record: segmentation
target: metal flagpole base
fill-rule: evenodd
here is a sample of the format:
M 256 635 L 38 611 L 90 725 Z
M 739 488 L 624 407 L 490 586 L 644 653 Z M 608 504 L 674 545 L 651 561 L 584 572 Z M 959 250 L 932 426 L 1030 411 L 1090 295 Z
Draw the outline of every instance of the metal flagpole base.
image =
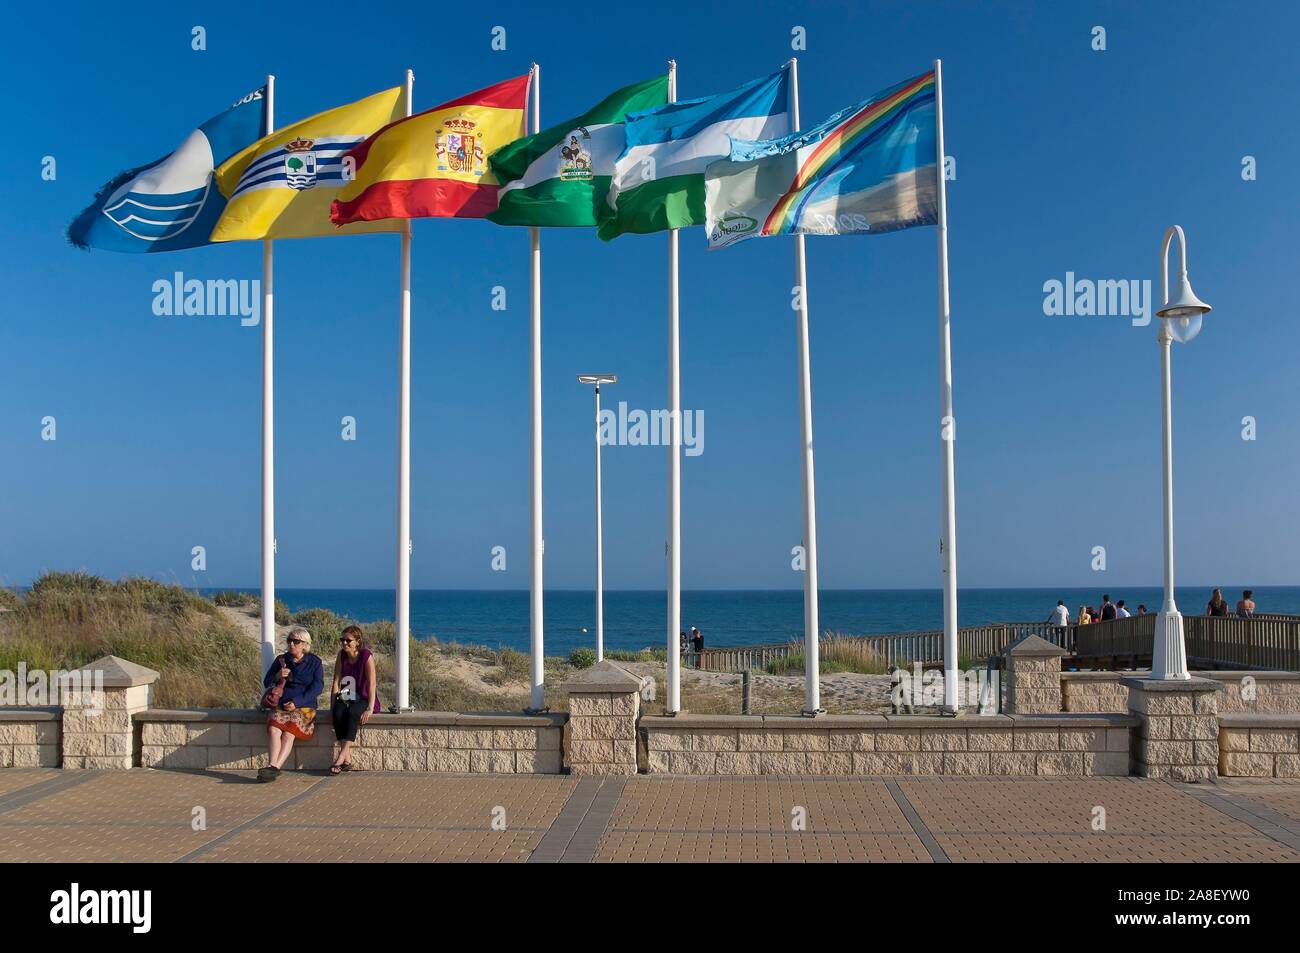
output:
M 943 717 L 956 717 L 959 713 L 959 708 L 952 706 L 943 706 L 940 710 L 940 715 Z
M 1189 680 L 1191 677 L 1187 667 L 1183 620 L 1181 615 L 1176 609 L 1171 611 L 1161 610 L 1155 621 L 1151 678 L 1155 680 Z

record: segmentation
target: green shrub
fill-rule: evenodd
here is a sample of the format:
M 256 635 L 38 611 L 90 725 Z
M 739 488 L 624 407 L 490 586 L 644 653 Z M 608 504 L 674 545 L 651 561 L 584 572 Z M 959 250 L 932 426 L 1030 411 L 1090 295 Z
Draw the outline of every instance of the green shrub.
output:
M 569 664 L 577 669 L 585 669 L 593 666 L 596 662 L 596 654 L 593 649 L 586 647 L 581 647 L 573 650 L 569 657 Z
M 362 627 L 364 636 L 372 651 L 387 654 L 393 654 L 396 650 L 396 624 L 389 620 L 363 624 Z
M 615 661 L 638 662 L 665 661 L 666 655 L 665 650 L 654 650 L 644 649 L 639 651 L 619 650 L 606 649 L 604 654 L 605 658 Z
M 505 648 L 493 654 L 496 669 L 484 676 L 485 680 L 492 684 L 503 685 L 513 681 L 528 681 L 531 674 L 531 660 L 528 654 L 509 648 Z
M 115 584 L 113 590 L 120 592 L 146 609 L 176 614 L 189 611 L 210 615 L 216 615 L 216 609 L 213 603 L 194 592 L 184 589 L 178 585 L 162 583 L 145 577 L 127 577 Z
M 260 597 L 254 593 L 229 590 L 225 590 L 215 593 L 211 598 L 213 603 L 218 606 L 245 608 L 255 606 L 260 603 Z
M 291 624 L 292 614 L 288 607 L 282 600 L 275 599 L 275 621 L 277 625 L 288 625 Z M 260 599 L 254 604 L 251 614 L 254 618 L 261 618 L 261 604 Z
M 303 626 L 312 634 L 312 651 L 321 656 L 335 655 L 339 649 L 339 638 L 343 629 L 355 623 L 349 619 L 325 608 L 311 608 L 293 615 L 289 624 Z
M 113 585 L 106 579 L 89 573 L 84 570 L 73 572 L 46 571 L 32 583 L 29 595 L 38 597 L 47 596 L 53 593 L 69 593 L 86 594 L 106 591 Z

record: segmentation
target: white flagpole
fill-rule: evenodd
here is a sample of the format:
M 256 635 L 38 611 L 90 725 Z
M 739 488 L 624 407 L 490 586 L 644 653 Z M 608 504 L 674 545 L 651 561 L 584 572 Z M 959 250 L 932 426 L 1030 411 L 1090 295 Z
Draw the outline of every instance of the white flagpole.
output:
M 263 241 L 262 308 L 262 464 L 261 477 L 262 511 L 261 540 L 261 657 L 263 671 L 269 669 L 276 654 L 275 593 L 274 470 L 273 311 L 273 243 L 269 239 Z M 264 134 L 269 135 L 274 131 L 274 75 L 267 75 L 266 86 Z
M 680 555 L 681 529 L 681 432 L 678 255 L 678 229 L 671 229 L 668 236 L 669 262 L 668 396 L 669 400 L 668 414 L 671 436 L 669 443 L 668 532 L 667 552 L 668 566 L 667 658 L 667 690 L 666 713 L 675 714 L 681 710 L 680 697 L 681 568 Z M 668 77 L 668 102 L 676 102 L 676 61 L 670 59 Z
M 603 588 L 603 536 L 601 449 L 600 438 L 600 383 L 598 379 L 595 385 L 595 399 L 596 461 L 595 474 L 596 508 L 596 662 L 604 661 Z
M 801 233 L 796 236 L 795 255 L 798 302 L 797 321 L 800 398 L 801 455 L 803 496 L 805 636 L 805 715 L 815 715 L 821 710 L 819 684 L 819 626 L 815 492 L 813 445 L 813 425 L 809 344 L 809 318 L 805 242 L 805 236 Z M 797 132 L 801 127 L 799 103 L 797 57 L 790 60 L 790 92 L 793 129 Z
M 409 612 L 411 540 L 410 535 L 410 324 L 411 286 L 411 221 L 406 219 L 402 222 L 401 243 L 400 288 L 399 372 L 397 564 L 396 599 L 396 688 L 394 706 L 398 712 L 410 709 L 409 660 L 409 641 L 410 635 Z M 412 115 L 413 72 L 408 69 L 405 75 L 405 114 Z
M 539 712 L 545 707 L 544 694 L 543 556 L 544 550 L 542 499 L 542 403 L 541 336 L 541 268 L 540 229 L 535 226 L 530 228 L 530 348 L 531 382 L 530 514 L 531 522 L 530 633 L 531 665 L 531 709 Z M 540 132 L 540 67 L 534 63 L 531 67 L 532 78 L 531 101 L 531 133 Z
M 944 709 L 955 714 L 958 709 L 958 645 L 956 571 L 954 442 L 956 435 L 953 412 L 950 328 L 944 136 L 941 60 L 934 61 L 936 105 L 936 165 L 938 205 L 937 239 L 938 253 L 938 311 L 940 350 L 941 445 L 943 458 L 941 559 L 943 583 L 944 625 Z

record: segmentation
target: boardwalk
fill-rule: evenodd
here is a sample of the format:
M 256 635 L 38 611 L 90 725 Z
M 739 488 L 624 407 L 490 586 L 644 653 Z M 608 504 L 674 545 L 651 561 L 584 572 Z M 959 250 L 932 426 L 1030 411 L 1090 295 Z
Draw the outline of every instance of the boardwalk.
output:
M 355 773 L 336 778 L 315 774 L 288 774 L 275 784 L 256 784 L 249 773 L 156 771 L 92 772 L 11 769 L 0 772 L 0 861 L 309 862 L 364 861 L 602 862 L 639 861 L 1159 862 L 1300 862 L 1300 782 L 1258 781 L 1192 786 L 1125 778 L 1054 779 L 958 778 L 811 778 L 807 777 L 574 779 L 566 776 L 507 777 Z

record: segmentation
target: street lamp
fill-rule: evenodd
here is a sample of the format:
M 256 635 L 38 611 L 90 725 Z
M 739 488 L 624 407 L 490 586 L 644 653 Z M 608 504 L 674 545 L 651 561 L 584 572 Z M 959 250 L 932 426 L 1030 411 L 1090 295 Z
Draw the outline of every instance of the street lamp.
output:
M 603 661 L 603 552 L 600 420 L 600 388 L 602 384 L 617 384 L 618 376 L 611 374 L 603 375 L 577 375 L 578 383 L 594 385 L 595 400 L 596 470 L 595 486 L 596 490 L 596 662 Z
M 1164 561 L 1164 603 L 1155 623 L 1151 679 L 1161 680 L 1186 680 L 1191 678 L 1187 666 L 1183 621 L 1174 599 L 1173 488 L 1171 399 L 1171 342 L 1187 343 L 1199 333 L 1204 315 L 1212 308 L 1193 294 L 1188 277 L 1186 238 L 1180 226 L 1175 225 L 1167 230 L 1162 243 L 1161 266 L 1162 307 L 1156 311 L 1160 321 L 1158 340 L 1161 350 L 1162 378 L 1162 428 Z M 1167 273 L 1170 242 L 1176 233 L 1180 250 L 1180 269 L 1173 299 L 1169 294 Z

